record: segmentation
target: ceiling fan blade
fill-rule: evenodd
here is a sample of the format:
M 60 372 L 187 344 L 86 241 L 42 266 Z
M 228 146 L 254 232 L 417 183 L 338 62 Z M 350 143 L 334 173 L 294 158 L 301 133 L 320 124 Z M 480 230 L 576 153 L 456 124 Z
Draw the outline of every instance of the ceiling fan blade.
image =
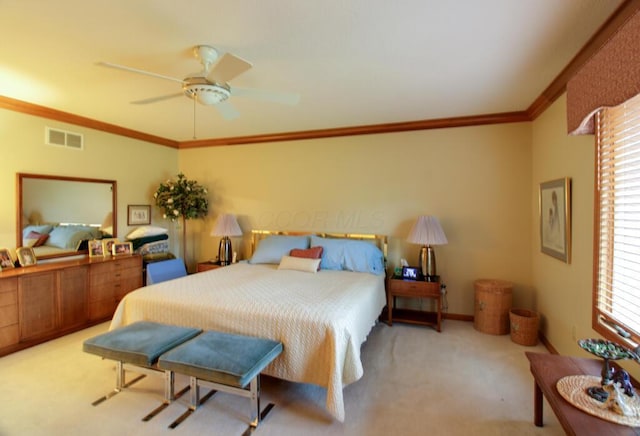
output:
M 110 68 L 118 69 L 122 70 L 136 73 L 173 81 L 180 83 L 184 82 L 183 80 L 172 77 L 159 74 L 138 69 L 121 65 L 105 62 L 98 62 L 97 65 Z
M 231 95 L 247 97 L 273 102 L 290 105 L 296 105 L 300 99 L 300 95 L 296 93 L 291 93 L 267 90 L 251 88 L 245 88 L 231 87 Z
M 224 102 L 219 103 L 214 106 L 220 113 L 224 119 L 228 120 L 232 120 L 239 117 L 240 113 L 232 104 L 227 101 L 222 101 Z
M 231 80 L 246 71 L 252 67 L 251 63 L 230 53 L 225 53 L 215 65 L 210 72 L 207 78 L 211 81 L 219 83 L 225 83 Z
M 162 96 L 154 97 L 140 100 L 129 102 L 132 104 L 147 104 L 174 98 L 184 96 L 184 92 L 179 92 L 181 93 L 176 93 Z

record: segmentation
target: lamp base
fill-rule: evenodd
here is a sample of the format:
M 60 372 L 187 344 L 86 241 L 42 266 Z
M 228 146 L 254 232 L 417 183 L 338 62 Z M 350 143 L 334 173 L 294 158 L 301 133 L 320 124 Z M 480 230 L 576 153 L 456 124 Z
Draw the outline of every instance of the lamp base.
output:
M 434 251 L 431 246 L 423 246 L 420 251 L 419 258 L 419 262 L 421 269 L 421 271 L 425 279 L 431 276 L 436 276 L 436 260 Z
M 229 237 L 225 236 L 220 241 L 219 249 L 219 253 L 218 257 L 220 265 L 225 266 L 231 264 L 232 260 L 232 248 L 231 241 Z

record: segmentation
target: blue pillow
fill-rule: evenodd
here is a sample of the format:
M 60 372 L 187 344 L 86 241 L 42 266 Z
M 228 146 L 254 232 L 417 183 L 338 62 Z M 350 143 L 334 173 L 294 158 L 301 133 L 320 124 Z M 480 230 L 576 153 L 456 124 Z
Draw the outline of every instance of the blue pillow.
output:
M 272 235 L 260 241 L 253 255 L 249 261 L 252 264 L 279 264 L 283 256 L 288 255 L 292 249 L 305 249 L 309 248 L 309 240 L 308 236 L 298 236 Z
M 56 226 L 50 233 L 49 239 L 46 241 L 45 245 L 52 246 L 64 249 L 69 249 L 76 250 L 80 241 L 84 239 L 95 239 L 91 232 L 91 231 L 86 228 L 74 226 Z
M 23 230 L 23 239 L 32 231 L 36 232 L 41 234 L 50 233 L 53 227 L 53 226 L 48 224 L 46 225 L 30 225 L 26 226 Z
M 358 272 L 365 272 L 372 273 L 377 275 L 384 274 L 385 270 L 384 263 L 384 256 L 381 250 L 373 244 L 365 241 L 346 239 L 323 238 L 316 236 L 311 236 L 311 246 L 322 246 L 323 248 L 320 269 L 339 270 L 344 270 Z

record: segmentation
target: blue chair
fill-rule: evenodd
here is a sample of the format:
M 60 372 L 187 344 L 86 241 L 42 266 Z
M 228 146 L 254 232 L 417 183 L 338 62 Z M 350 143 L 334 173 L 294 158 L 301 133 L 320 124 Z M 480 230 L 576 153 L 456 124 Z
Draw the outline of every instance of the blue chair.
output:
M 182 259 L 171 259 L 164 261 L 149 263 L 146 268 L 146 284 L 149 285 L 185 276 L 187 275 L 185 265 Z

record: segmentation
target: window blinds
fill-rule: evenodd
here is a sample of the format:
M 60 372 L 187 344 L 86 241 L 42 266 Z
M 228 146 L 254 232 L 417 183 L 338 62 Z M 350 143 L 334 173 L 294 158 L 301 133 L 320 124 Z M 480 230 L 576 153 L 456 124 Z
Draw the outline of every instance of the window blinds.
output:
M 640 94 L 617 107 L 601 109 L 597 118 L 597 155 L 595 208 L 596 238 L 594 306 L 594 328 L 611 339 L 628 338 L 628 345 L 637 346 L 640 338 Z

